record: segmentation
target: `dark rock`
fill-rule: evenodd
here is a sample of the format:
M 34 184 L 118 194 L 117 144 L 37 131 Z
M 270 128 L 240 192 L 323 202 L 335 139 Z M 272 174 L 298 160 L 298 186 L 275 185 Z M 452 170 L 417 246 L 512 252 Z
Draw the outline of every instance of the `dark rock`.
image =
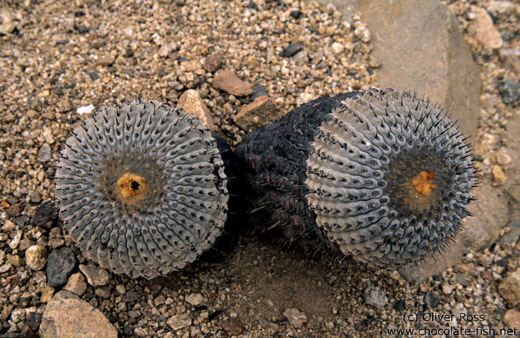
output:
M 41 313 L 33 312 L 29 312 L 26 319 L 25 323 L 34 331 L 38 331 L 38 329 L 40 325 L 42 317 L 42 315 Z
M 519 98 L 520 100 L 520 82 L 509 80 L 503 80 L 498 83 L 498 89 L 502 97 L 505 104 L 510 104 L 515 103 Z
M 401 311 L 405 309 L 405 301 L 403 300 L 399 300 L 399 301 L 395 303 L 393 308 L 397 311 Z
M 299 19 L 301 17 L 302 13 L 300 10 L 295 10 L 290 12 L 290 16 L 295 19 Z
M 67 247 L 64 247 L 59 249 L 52 251 L 48 258 L 46 271 L 47 277 L 47 284 L 54 288 L 64 285 L 67 281 L 75 266 L 76 262 L 76 258 L 74 254 L 73 250 Z
M 253 89 L 253 93 L 251 95 L 251 99 L 254 100 L 258 97 L 261 96 L 269 96 L 267 91 L 265 87 L 258 83 L 254 85 L 252 89 Z
M 56 218 L 56 208 L 52 205 L 48 203 L 42 203 L 36 210 L 33 216 L 32 220 L 32 224 L 36 226 L 44 227 L 49 229 L 53 227 L 52 221 Z
M 89 73 L 89 77 L 90 77 L 92 81 L 95 81 L 99 79 L 100 77 L 100 76 L 99 72 L 95 71 L 93 71 Z
M 293 43 L 284 48 L 280 55 L 282 57 L 291 57 L 303 49 L 303 47 L 301 44 L 297 43 Z
M 253 0 L 250 0 L 249 5 L 248 3 L 248 7 L 249 9 L 258 10 L 258 7 Z
M 239 336 L 243 331 L 243 325 L 238 318 L 232 318 L 231 319 L 223 324 L 223 328 L 229 336 Z
M 424 299 L 425 304 L 430 308 L 434 308 L 438 306 L 440 302 L 439 298 L 432 292 L 430 291 L 425 294 Z

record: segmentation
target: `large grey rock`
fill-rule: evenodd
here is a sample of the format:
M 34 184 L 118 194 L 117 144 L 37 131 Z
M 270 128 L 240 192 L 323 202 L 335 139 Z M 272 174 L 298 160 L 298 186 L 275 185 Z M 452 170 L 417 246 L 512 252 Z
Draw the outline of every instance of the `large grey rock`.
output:
M 476 135 L 481 85 L 478 68 L 472 59 L 471 53 L 464 39 L 457 22 L 447 6 L 438 1 L 407 0 L 397 1 L 363 0 L 318 0 L 324 4 L 331 2 L 347 16 L 356 11 L 361 12 L 361 20 L 367 23 L 372 36 L 373 54 L 382 66 L 376 70 L 377 85 L 382 88 L 390 87 L 399 90 L 411 90 L 428 97 L 433 101 L 442 105 L 453 114 L 455 120 L 458 119 L 463 133 L 469 135 Z
M 97 338 L 117 338 L 117 331 L 104 315 L 98 310 L 69 291 L 59 291 L 47 305 L 45 309 L 39 331 L 41 338 L 53 337 L 84 338 L 90 337 Z

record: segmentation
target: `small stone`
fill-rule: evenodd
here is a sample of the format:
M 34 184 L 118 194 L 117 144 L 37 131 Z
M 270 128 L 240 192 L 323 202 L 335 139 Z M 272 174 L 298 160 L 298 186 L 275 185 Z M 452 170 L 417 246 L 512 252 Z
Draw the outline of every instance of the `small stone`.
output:
M 442 292 L 446 295 L 448 295 L 452 293 L 454 289 L 454 286 L 446 284 L 445 283 L 442 287 Z
M 280 55 L 282 57 L 291 57 L 303 49 L 303 47 L 301 44 L 297 43 L 293 43 L 284 48 Z
M 33 270 L 41 270 L 45 265 L 47 261 L 47 253 L 46 249 L 42 246 L 38 245 L 31 245 L 25 252 L 25 259 L 27 267 Z
M 20 256 L 11 254 L 7 254 L 7 259 L 8 263 L 9 263 L 14 266 L 17 267 L 22 265 L 22 259 Z
M 75 294 L 79 296 L 83 295 L 86 292 L 87 288 L 87 284 L 85 280 L 85 278 L 83 274 L 78 272 L 71 275 L 63 289 L 74 293 Z
M 364 298 L 365 302 L 367 305 L 371 305 L 379 309 L 383 308 L 388 302 L 388 300 L 385 293 L 380 288 L 372 286 L 370 286 L 365 289 L 364 294 Z
M 429 308 L 434 308 L 438 306 L 440 302 L 439 299 L 433 292 L 429 291 L 425 294 L 424 301 Z
M 110 290 L 108 287 L 104 286 L 103 287 L 97 288 L 96 287 L 95 292 L 96 296 L 106 299 L 110 298 Z
M 8 216 L 12 217 L 16 217 L 20 215 L 22 209 L 20 205 L 21 204 L 16 203 L 7 208 L 6 212 Z
M 123 295 L 126 293 L 126 289 L 123 284 L 118 284 L 115 289 L 118 294 Z
M 206 71 L 210 72 L 214 72 L 220 68 L 222 63 L 223 55 L 220 51 L 217 51 L 205 59 L 203 63 L 203 67 Z
M 200 305 L 204 300 L 203 296 L 199 293 L 194 293 L 187 296 L 186 296 L 185 300 L 189 303 L 194 306 Z
M 76 258 L 72 249 L 66 247 L 65 247 L 52 251 L 48 258 L 46 271 L 47 277 L 47 284 L 50 286 L 55 288 L 65 284 L 67 281 L 76 263 Z
M 34 331 L 38 331 L 38 329 L 40 325 L 42 317 L 42 314 L 37 312 L 29 312 L 26 317 L 27 317 L 25 323 Z
M 251 99 L 254 100 L 258 97 L 261 96 L 269 96 L 267 91 L 265 87 L 258 83 L 256 83 L 253 87 L 253 92 L 251 95 Z
M 500 34 L 494 25 L 491 18 L 485 9 L 480 8 L 476 8 L 475 12 L 476 16 L 474 21 L 471 26 L 470 31 L 474 34 L 476 39 L 485 47 L 489 49 L 497 49 L 501 47 L 503 42 Z
M 515 11 L 515 5 L 510 1 L 492 1 L 488 4 L 487 8 L 488 12 L 492 15 L 513 15 Z
M 506 326 L 510 328 L 520 328 L 520 311 L 509 309 L 511 310 L 507 310 L 503 317 L 503 321 Z
M 500 93 L 505 104 L 510 104 L 514 103 L 518 100 L 520 99 L 520 82 L 509 80 L 503 80 L 498 83 L 498 89 Z
M 242 108 L 240 112 L 232 120 L 242 129 L 247 132 L 251 131 L 276 120 L 282 116 L 282 113 L 274 100 L 266 96 L 259 96 L 251 103 Z
M 96 65 L 105 66 L 103 67 L 111 66 L 114 62 L 115 61 L 114 58 L 110 57 L 104 57 L 97 60 Z
M 41 293 L 40 301 L 43 303 L 48 303 L 52 298 L 54 294 L 55 290 L 55 289 L 47 285 L 46 285 L 41 289 L 40 293 Z
M 401 311 L 405 309 L 406 308 L 406 304 L 404 300 L 400 299 L 402 300 L 400 300 L 396 303 L 395 303 L 393 308 L 397 311 Z
M 168 319 L 167 323 L 172 329 L 176 331 L 183 328 L 190 326 L 192 323 L 192 319 L 191 319 L 189 314 L 185 313 L 181 314 L 175 315 Z
M 243 331 L 243 325 L 239 319 L 235 318 L 231 318 L 231 319 L 225 322 L 222 326 L 222 327 L 226 333 L 230 336 L 236 336 L 240 335 Z
M 178 47 L 176 42 L 170 42 L 162 45 L 158 52 L 159 56 L 164 57 L 168 57 L 170 54 L 171 53 L 177 49 Z
M 497 165 L 494 165 L 493 167 L 492 165 L 493 184 L 495 186 L 500 186 L 505 184 L 506 182 L 506 177 L 501 167 Z
M 118 338 L 117 330 L 101 312 L 69 291 L 61 291 L 46 305 L 40 327 L 39 333 L 42 338 L 59 337 L 80 338 L 95 337 Z
M 48 143 L 44 143 L 40 149 L 39 149 L 37 157 L 38 161 L 42 162 L 46 162 L 50 160 L 51 158 L 51 148 L 49 144 Z
M 511 158 L 507 152 L 508 151 L 504 148 L 501 148 L 497 153 L 497 163 L 502 166 L 506 166 L 511 162 Z
M 15 30 L 16 26 L 13 21 L 13 16 L 12 14 L 7 7 L 0 9 L 0 35 L 5 35 L 9 34 Z
M 331 47 L 335 54 L 340 54 L 344 51 L 344 47 L 343 44 L 336 42 L 334 42 Z
M 213 82 L 213 87 L 217 88 L 237 97 L 240 97 L 249 95 L 253 92 L 250 84 L 238 78 L 234 72 L 227 70 L 220 70 L 215 74 L 215 78 Z
M 101 268 L 97 267 L 93 265 L 83 265 L 83 264 L 79 266 L 80 271 L 84 274 L 87 280 L 88 284 L 89 284 L 95 287 L 99 286 L 103 286 L 107 284 L 110 280 L 110 274 L 105 270 Z
M 307 316 L 302 312 L 295 308 L 287 308 L 283 313 L 283 315 L 287 318 L 291 325 L 295 327 L 296 328 L 301 328 L 306 321 L 307 323 Z
M 52 222 L 57 216 L 55 207 L 47 203 L 42 203 L 36 210 L 32 218 L 32 223 L 34 226 L 38 226 L 50 229 L 52 226 Z
M 504 62 L 505 66 L 517 74 L 520 74 L 520 49 L 500 49 L 499 51 L 500 59 Z
M 91 104 L 87 106 L 83 106 L 76 109 L 76 112 L 81 115 L 86 114 L 90 114 L 95 108 L 93 104 Z
M 193 116 L 198 118 L 205 127 L 213 131 L 215 128 L 212 117 L 209 110 L 204 101 L 196 90 L 188 89 L 183 93 L 179 99 L 177 106 L 182 108 L 189 114 Z
M 295 19 L 299 19 L 301 17 L 302 13 L 300 10 L 294 10 L 290 12 L 290 16 Z
M 41 201 L 41 196 L 38 192 L 34 190 L 30 190 L 28 194 L 28 196 L 30 200 L 31 203 L 36 204 L 40 203 Z
M 502 297 L 510 304 L 514 306 L 520 302 L 520 271 L 518 270 L 508 275 L 498 287 L 498 290 Z
M 23 235 L 23 231 L 21 230 L 17 230 L 15 233 L 14 237 L 12 239 L 9 243 L 9 247 L 14 250 L 15 249 L 17 248 Z

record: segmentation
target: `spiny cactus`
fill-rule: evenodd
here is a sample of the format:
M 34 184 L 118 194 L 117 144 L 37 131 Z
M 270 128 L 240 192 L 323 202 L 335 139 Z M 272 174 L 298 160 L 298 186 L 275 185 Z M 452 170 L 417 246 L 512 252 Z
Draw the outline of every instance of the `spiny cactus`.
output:
M 72 238 L 88 258 L 118 274 L 124 273 L 133 277 L 142 276 L 149 279 L 180 269 L 194 260 L 211 246 L 220 234 L 227 216 L 227 180 L 219 151 L 212 135 L 199 121 L 182 110 L 155 102 L 136 102 L 115 107 L 104 107 L 74 131 L 63 151 L 56 175 L 57 195 L 60 201 L 60 216 Z
M 246 164 L 253 213 L 258 212 L 271 218 L 265 228 L 280 228 L 288 240 L 330 252 L 335 250 L 358 261 L 383 265 L 415 262 L 437 252 L 453 239 L 462 228 L 461 220 L 469 213 L 464 209 L 472 198 L 470 192 L 474 184 L 471 156 L 464 139 L 444 110 L 428 101 L 408 93 L 401 93 L 388 89 L 320 98 L 301 106 L 274 123 L 263 127 L 247 135 L 236 151 Z

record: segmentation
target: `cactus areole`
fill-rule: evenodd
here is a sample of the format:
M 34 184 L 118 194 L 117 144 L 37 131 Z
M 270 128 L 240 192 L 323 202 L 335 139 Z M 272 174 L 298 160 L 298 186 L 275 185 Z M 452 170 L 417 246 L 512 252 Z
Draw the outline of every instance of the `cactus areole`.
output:
M 115 107 L 104 107 L 74 131 L 63 151 L 56 175 L 57 195 L 60 201 L 60 216 L 72 238 L 87 257 L 114 272 L 135 277 L 154 278 L 182 268 L 196 259 L 201 253 L 210 248 L 221 232 L 227 215 L 227 180 L 216 141 L 199 120 L 176 108 L 155 102 L 136 102 Z
M 472 198 L 470 192 L 474 184 L 474 171 L 469 150 L 462 135 L 443 109 L 426 100 L 407 93 L 376 89 L 361 93 L 342 94 L 335 97 L 325 97 L 312 101 L 293 111 L 274 123 L 250 133 L 236 149 L 247 165 L 249 185 L 253 188 L 252 209 L 268 211 L 272 214 L 270 227 L 280 228 L 289 241 L 296 241 L 330 251 L 337 251 L 356 260 L 377 265 L 399 265 L 417 261 L 436 253 L 450 242 L 462 228 L 461 220 L 467 215 L 466 206 Z

